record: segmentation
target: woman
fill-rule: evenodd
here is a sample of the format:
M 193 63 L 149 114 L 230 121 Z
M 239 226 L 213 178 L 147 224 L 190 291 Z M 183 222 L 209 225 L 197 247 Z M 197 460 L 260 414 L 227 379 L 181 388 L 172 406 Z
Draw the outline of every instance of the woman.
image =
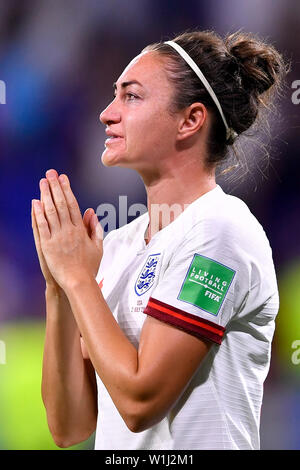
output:
M 255 122 L 261 108 L 269 104 L 285 73 L 284 61 L 275 49 L 248 34 L 236 33 L 223 40 L 213 32 L 194 32 L 184 34 L 169 42 L 150 45 L 128 65 L 115 84 L 115 98 L 99 117 L 108 134 L 102 159 L 104 165 L 134 168 L 142 178 L 147 192 L 148 212 L 126 225 L 109 233 L 102 246 L 101 227 L 93 210 L 89 209 L 82 218 L 67 177 L 50 169 L 40 183 L 41 201 L 33 201 L 32 220 L 37 251 L 46 283 L 47 322 L 43 368 L 42 393 L 50 429 L 57 446 L 66 447 L 87 439 L 96 429 L 95 449 L 259 449 L 259 424 L 263 385 L 270 363 L 270 350 L 278 304 L 278 294 L 271 250 L 263 229 L 241 200 L 225 194 L 215 180 L 215 170 L 224 160 L 235 139 Z

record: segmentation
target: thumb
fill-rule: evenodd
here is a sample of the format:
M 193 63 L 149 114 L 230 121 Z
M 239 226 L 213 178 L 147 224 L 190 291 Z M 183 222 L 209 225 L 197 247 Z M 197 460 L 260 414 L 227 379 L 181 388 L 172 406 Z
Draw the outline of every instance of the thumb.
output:
M 101 246 L 103 239 L 103 230 L 101 225 L 96 214 L 94 213 L 91 218 L 90 220 L 91 232 L 91 239 L 99 246 Z
M 86 229 L 89 236 L 91 237 L 91 227 L 90 225 L 91 217 L 94 213 L 93 209 L 90 208 L 86 210 L 83 216 L 83 223 Z

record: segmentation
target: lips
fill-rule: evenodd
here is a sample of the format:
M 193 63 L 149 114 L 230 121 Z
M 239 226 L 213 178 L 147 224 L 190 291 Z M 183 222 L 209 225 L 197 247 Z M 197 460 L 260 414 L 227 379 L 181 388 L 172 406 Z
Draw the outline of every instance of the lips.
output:
M 111 138 L 122 138 L 122 136 L 117 134 L 116 133 L 111 131 L 110 129 L 106 129 L 106 131 L 105 131 L 108 137 Z
M 115 133 L 108 129 L 105 131 L 108 137 L 105 142 L 105 145 L 117 142 L 121 139 L 123 138 L 123 137 Z
M 113 145 L 120 142 L 123 138 L 121 137 L 110 137 L 105 140 L 105 146 Z

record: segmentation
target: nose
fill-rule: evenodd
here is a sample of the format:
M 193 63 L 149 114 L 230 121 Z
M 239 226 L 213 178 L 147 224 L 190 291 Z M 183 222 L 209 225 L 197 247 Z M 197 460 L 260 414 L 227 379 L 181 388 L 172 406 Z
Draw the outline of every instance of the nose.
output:
M 120 112 L 116 109 L 116 104 L 114 99 L 101 113 L 99 117 L 100 122 L 105 125 L 109 125 L 111 124 L 120 122 L 121 118 Z

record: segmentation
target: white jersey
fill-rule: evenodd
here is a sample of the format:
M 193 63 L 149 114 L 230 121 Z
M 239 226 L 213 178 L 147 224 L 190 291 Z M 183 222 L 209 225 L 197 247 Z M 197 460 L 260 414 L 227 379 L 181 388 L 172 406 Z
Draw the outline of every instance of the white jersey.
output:
M 104 240 L 104 253 L 97 278 L 107 303 L 119 325 L 131 342 L 138 348 L 140 334 L 147 314 L 175 326 L 194 336 L 211 340 L 213 345 L 168 415 L 156 425 L 140 433 L 133 433 L 127 427 L 97 374 L 99 412 L 96 432 L 95 449 L 260 449 L 259 429 L 263 390 L 263 383 L 269 370 L 271 346 L 279 304 L 277 284 L 270 245 L 261 226 L 245 204 L 239 198 L 225 194 L 218 186 L 193 202 L 172 222 L 154 235 L 149 244 L 145 243 L 144 237 L 149 221 L 148 212 L 128 224 L 109 233 Z

